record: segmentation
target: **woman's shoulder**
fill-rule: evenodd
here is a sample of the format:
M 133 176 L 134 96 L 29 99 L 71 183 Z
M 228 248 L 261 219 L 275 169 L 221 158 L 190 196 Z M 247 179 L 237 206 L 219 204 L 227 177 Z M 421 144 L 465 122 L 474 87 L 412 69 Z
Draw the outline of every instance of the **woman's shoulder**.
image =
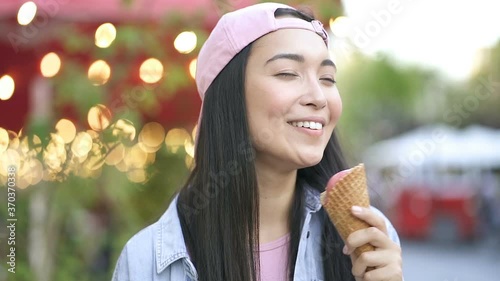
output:
M 118 259 L 113 276 L 113 281 L 124 280 L 151 280 L 144 277 L 148 276 L 152 276 L 154 265 L 154 233 L 158 226 L 158 221 L 140 231 L 127 241 Z
M 188 257 L 177 212 L 176 203 L 177 201 L 175 197 L 169 207 L 159 220 L 143 229 L 136 234 L 126 243 L 118 260 L 112 280 L 155 280 L 150 277 L 159 275 L 177 260 Z

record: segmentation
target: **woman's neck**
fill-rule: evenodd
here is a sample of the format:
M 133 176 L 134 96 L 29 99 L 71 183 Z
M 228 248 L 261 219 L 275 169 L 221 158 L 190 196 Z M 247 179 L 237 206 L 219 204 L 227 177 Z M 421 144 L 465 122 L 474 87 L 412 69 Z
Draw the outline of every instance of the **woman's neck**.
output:
M 296 182 L 297 170 L 293 170 L 288 172 L 279 172 L 272 168 L 262 165 L 256 165 L 256 169 L 259 192 L 259 243 L 261 244 L 275 240 L 283 236 L 289 232 L 289 227 L 288 222 L 290 209 L 292 205 L 293 201 Z

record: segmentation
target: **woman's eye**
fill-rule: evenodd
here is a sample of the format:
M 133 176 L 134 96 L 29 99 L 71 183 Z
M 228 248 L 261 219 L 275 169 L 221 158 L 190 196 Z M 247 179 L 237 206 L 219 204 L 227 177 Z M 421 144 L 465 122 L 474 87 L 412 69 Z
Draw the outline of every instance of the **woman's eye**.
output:
M 326 81 L 330 83 L 335 84 L 336 82 L 334 79 L 330 78 L 321 78 L 320 80 Z
M 289 78 L 297 77 L 297 75 L 293 73 L 279 73 L 274 76 L 280 77 Z

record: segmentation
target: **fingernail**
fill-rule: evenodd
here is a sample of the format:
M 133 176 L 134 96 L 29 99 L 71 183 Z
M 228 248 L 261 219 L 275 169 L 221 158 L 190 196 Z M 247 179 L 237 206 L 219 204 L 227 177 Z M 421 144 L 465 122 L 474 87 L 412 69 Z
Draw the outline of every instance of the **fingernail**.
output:
M 343 250 L 343 252 L 346 256 L 348 253 L 348 251 L 347 246 L 344 246 L 342 252 Z
M 362 213 L 363 209 L 361 207 L 357 206 L 352 206 L 352 212 L 358 214 Z

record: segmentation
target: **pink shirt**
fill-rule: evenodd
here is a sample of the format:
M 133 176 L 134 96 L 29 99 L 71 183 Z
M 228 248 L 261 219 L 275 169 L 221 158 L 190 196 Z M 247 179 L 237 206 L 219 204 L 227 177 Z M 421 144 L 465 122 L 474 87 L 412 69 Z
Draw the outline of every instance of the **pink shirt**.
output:
M 261 281 L 286 281 L 287 271 L 288 252 L 290 240 L 290 233 L 276 240 L 262 244 L 260 244 L 260 267 Z

